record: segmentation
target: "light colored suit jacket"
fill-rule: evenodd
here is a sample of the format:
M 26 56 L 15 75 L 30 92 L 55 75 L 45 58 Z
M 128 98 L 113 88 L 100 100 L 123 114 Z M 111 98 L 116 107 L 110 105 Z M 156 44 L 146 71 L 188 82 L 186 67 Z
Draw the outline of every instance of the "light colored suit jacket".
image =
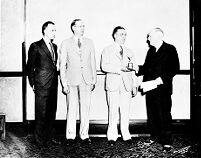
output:
M 126 67 L 127 66 L 129 61 L 135 64 L 135 63 L 132 51 L 129 49 L 125 47 L 123 47 L 123 58 L 122 60 L 118 49 L 115 43 L 105 48 L 104 49 L 102 53 L 101 62 L 101 67 L 102 71 L 106 72 L 106 90 L 113 91 L 114 91 L 118 90 L 120 82 L 123 80 L 124 85 L 126 90 L 129 91 L 133 91 L 131 90 L 135 87 L 137 87 L 137 78 L 134 72 L 135 71 L 125 72 L 121 71 L 122 67 Z M 120 76 L 122 79 L 121 81 L 119 78 Z
M 64 40 L 61 45 L 60 52 L 60 77 L 62 85 L 79 85 L 80 83 L 82 76 L 87 85 L 95 84 L 97 80 L 96 72 L 96 68 L 95 51 L 93 42 L 89 39 L 84 37 L 83 36 L 81 49 L 77 48 L 79 47 L 72 36 L 71 38 Z

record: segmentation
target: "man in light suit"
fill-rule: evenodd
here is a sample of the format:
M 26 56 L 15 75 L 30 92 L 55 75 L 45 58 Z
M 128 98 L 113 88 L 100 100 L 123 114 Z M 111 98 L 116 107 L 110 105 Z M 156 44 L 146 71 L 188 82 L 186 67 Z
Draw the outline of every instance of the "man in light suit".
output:
M 122 26 L 117 26 L 113 31 L 112 36 L 114 40 L 114 43 L 108 46 L 103 50 L 102 54 L 101 63 L 101 67 L 102 71 L 106 72 L 106 83 L 107 99 L 109 107 L 109 124 L 107 132 L 107 137 L 111 146 L 113 146 L 118 137 L 117 120 L 118 122 L 118 109 L 120 109 L 120 128 L 123 140 L 130 144 L 132 144 L 131 136 L 129 130 L 129 110 L 132 91 L 136 96 L 137 90 L 137 78 L 133 70 L 137 69 L 137 65 L 135 64 L 133 54 L 131 50 L 124 46 L 126 38 L 126 31 Z M 128 66 L 130 62 L 131 67 Z
M 85 27 L 84 22 L 80 19 L 75 19 L 71 24 L 71 29 L 74 35 L 70 38 L 63 41 L 61 45 L 60 54 L 61 54 L 60 63 L 60 76 L 64 94 L 67 94 L 67 119 L 66 136 L 68 145 L 73 143 L 76 136 L 76 114 L 78 105 L 79 103 L 80 117 L 80 129 L 79 133 L 81 140 L 85 143 L 90 144 L 91 142 L 88 134 L 89 126 L 89 118 L 91 102 L 91 94 L 94 89 L 97 78 L 96 73 L 96 65 L 94 45 L 91 39 L 83 37 L 84 33 L 84 29 Z
M 35 94 L 35 130 L 34 135 L 36 143 L 41 147 L 45 145 L 50 141 L 54 143 L 60 143 L 53 139 L 52 130 L 53 124 L 55 120 L 56 115 L 57 103 L 57 96 L 58 78 L 57 69 L 56 65 L 58 56 L 57 53 L 57 46 L 54 44 L 52 42 L 55 37 L 56 28 L 54 22 L 48 21 L 42 25 L 42 30 L 43 38 L 40 40 L 31 44 L 28 52 L 27 71 L 29 82 Z

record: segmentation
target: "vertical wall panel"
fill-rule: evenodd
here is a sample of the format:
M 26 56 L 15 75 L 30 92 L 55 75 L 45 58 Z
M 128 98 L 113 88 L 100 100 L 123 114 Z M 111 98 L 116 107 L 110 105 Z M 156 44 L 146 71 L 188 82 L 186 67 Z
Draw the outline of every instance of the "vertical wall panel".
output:
M 6 122 L 23 122 L 23 116 L 22 111 L 23 107 L 22 102 L 22 78 L 20 74 L 22 74 L 22 43 L 24 40 L 24 21 L 23 17 L 24 13 L 24 0 L 1 0 L 0 11 L 1 12 L 0 17 L 0 69 L 0 73 L 3 72 L 0 78 L 0 112 L 6 113 Z M 17 75 L 18 77 L 12 76 L 14 77 L 4 77 L 4 73 L 7 76 Z M 17 73 L 11 73 L 15 71 Z
M 6 114 L 6 121 L 9 122 L 22 122 L 22 78 L 20 77 L 0 77 L 0 112 L 2 112 Z
M 24 35 L 23 20 L 23 8 L 24 0 L 1 0 L 1 15 L 0 19 L 1 21 L 0 26 L 1 24 L 0 36 L 1 40 L 0 41 L 0 71 L 22 71 L 22 44 Z

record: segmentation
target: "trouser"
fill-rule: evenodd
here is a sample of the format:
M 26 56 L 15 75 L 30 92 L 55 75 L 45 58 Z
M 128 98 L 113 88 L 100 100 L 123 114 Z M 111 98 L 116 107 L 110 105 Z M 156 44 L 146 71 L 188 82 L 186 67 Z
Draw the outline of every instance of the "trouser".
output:
M 171 95 L 169 94 L 165 94 L 157 92 L 156 93 L 152 92 L 150 92 L 146 94 L 146 100 L 148 123 L 149 128 L 152 136 L 158 138 L 161 143 L 161 144 L 165 145 L 166 144 L 172 144 L 171 127 L 172 120 L 171 111 L 172 104 Z
M 80 119 L 80 127 L 79 134 L 81 139 L 84 139 L 89 138 L 88 132 L 89 128 L 89 117 L 90 113 L 91 97 L 91 85 L 87 85 L 83 79 L 82 79 L 80 84 L 77 86 L 69 86 L 70 88 L 70 92 L 67 96 L 67 104 L 68 102 L 67 109 L 67 117 L 66 134 L 66 138 L 69 139 L 75 139 L 76 135 L 76 125 L 77 111 L 79 105 Z
M 109 108 L 109 123 L 107 132 L 107 136 L 108 140 L 112 140 L 116 141 L 118 137 L 118 130 L 117 126 L 119 115 L 118 115 L 120 111 L 120 129 L 123 140 L 127 140 L 132 138 L 131 137 L 129 130 L 129 112 L 131 97 L 131 92 L 126 91 L 122 81 L 121 80 L 119 87 L 119 89 L 115 91 L 107 91 L 107 96 Z
M 40 145 L 42 145 L 52 137 L 53 137 L 53 128 L 56 115 L 57 105 L 57 86 L 53 87 L 55 88 L 50 89 L 48 93 L 45 96 L 41 93 L 36 93 L 35 96 L 35 130 L 34 134 L 36 142 Z

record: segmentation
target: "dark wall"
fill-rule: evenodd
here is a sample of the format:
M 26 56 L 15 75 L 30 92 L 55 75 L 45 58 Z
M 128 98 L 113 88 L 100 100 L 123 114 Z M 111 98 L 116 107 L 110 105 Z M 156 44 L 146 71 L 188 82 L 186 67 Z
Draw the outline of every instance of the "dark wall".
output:
M 193 48 L 192 63 L 192 74 L 193 72 L 192 79 L 192 95 L 191 114 L 192 124 L 194 128 L 193 133 L 195 133 L 201 142 L 201 14 L 200 16 L 201 8 L 201 0 L 194 0 L 196 1 L 191 1 L 191 17 L 192 21 L 191 24 L 194 29 L 194 38 L 192 38 L 193 42 L 194 50 Z

